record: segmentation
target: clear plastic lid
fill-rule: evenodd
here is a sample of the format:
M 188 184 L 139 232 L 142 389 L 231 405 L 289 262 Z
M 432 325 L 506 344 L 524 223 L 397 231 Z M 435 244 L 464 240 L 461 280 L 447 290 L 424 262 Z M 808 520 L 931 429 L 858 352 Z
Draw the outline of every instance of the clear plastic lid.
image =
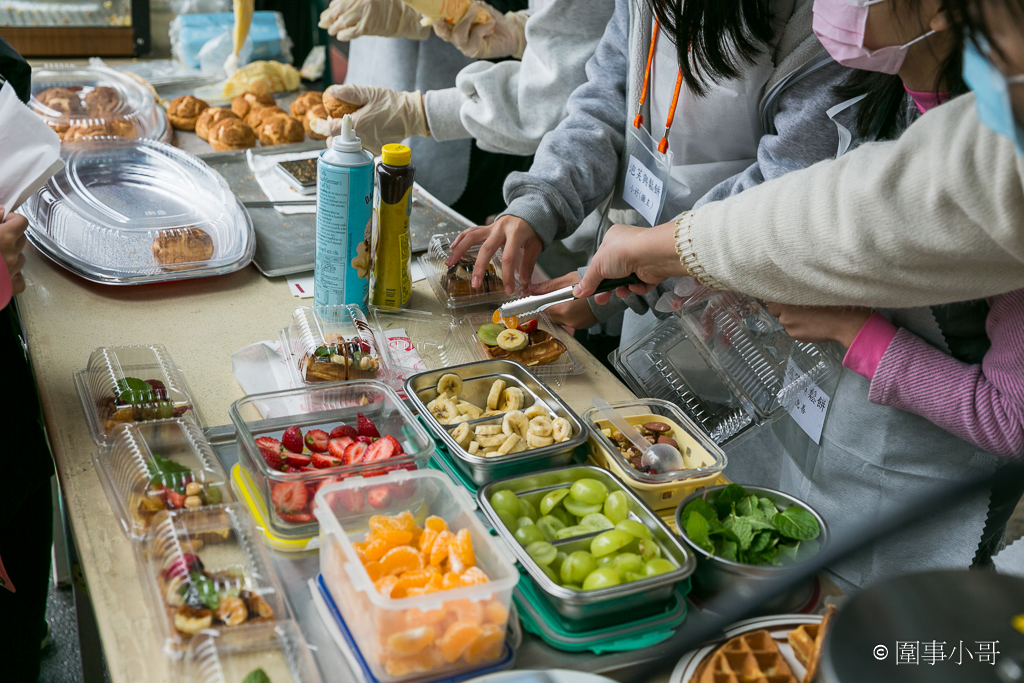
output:
M 291 325 L 280 332 L 282 348 L 289 356 L 289 371 L 295 386 L 355 380 L 375 379 L 385 373 L 384 363 L 375 337 L 364 315 L 356 304 L 330 306 L 300 307 L 293 311 Z
M 494 325 L 492 318 L 493 312 L 465 313 L 459 323 L 461 337 L 464 345 L 474 357 L 473 360 L 506 359 L 521 363 L 537 376 L 554 379 L 557 384 L 567 376 L 581 374 L 585 370 L 569 350 L 568 334 L 559 326 L 553 323 L 544 312 L 537 317 L 537 330 L 529 333 L 529 345 L 522 350 L 509 352 L 497 346 L 488 345 L 481 340 L 480 331 L 482 327 Z
M 164 640 L 165 650 L 170 656 L 181 656 L 193 636 L 206 629 L 214 628 L 225 632 L 290 618 L 280 586 L 261 542 L 243 509 L 236 504 L 201 510 L 182 510 L 169 513 L 136 548 L 147 586 L 150 605 Z
M 193 637 L 182 663 L 181 670 L 183 679 L 203 683 L 243 683 L 248 680 L 271 681 L 275 683 L 321 683 L 321 678 L 309 651 L 309 647 L 295 622 L 290 620 L 248 627 L 242 630 L 207 630 Z M 261 669 L 267 678 L 251 679 L 246 678 Z
M 800 392 L 810 384 L 820 382 L 837 368 L 836 360 L 818 345 L 794 341 L 760 303 L 745 294 L 710 291 L 685 305 L 678 316 L 671 316 L 649 333 L 615 354 L 615 364 L 634 391 L 677 404 L 718 444 L 723 444 L 749 427 L 779 417 L 794 404 Z
M 63 145 L 62 153 L 66 166 L 24 204 L 23 212 L 30 220 L 29 236 L 33 243 L 61 264 L 87 279 L 107 284 L 136 284 L 206 276 L 236 271 L 250 262 L 256 246 L 252 222 L 222 177 L 199 158 L 167 144 L 146 140 L 116 140 L 103 142 L 87 141 Z
M 484 282 L 480 288 L 474 289 L 470 287 L 470 276 L 475 265 L 478 248 L 470 249 L 461 262 L 451 267 L 444 265 L 451 251 L 451 245 L 458 233 L 436 235 L 431 238 L 426 253 L 419 258 L 427 280 L 430 284 L 439 300 L 452 309 L 481 304 L 499 304 L 510 299 L 526 295 L 516 272 L 510 275 L 514 278 L 516 291 L 512 296 L 506 294 L 504 288 L 504 276 L 501 266 L 501 249 L 492 258 Z
M 469 359 L 464 345 L 460 343 L 457 324 L 454 317 L 421 311 L 373 307 L 369 315 L 375 332 L 385 351 L 383 359 L 388 372 L 389 384 L 397 389 L 403 387 L 408 378 L 418 373 L 445 368 L 466 363 Z
M 174 419 L 120 425 L 110 434 L 108 446 L 92 456 L 111 505 L 127 535 L 138 540 L 163 519 L 168 511 L 212 507 L 233 501 L 226 475 L 201 430 L 193 423 L 180 419 Z
M 201 426 L 190 390 L 176 365 L 162 345 L 146 345 L 99 348 L 91 354 L 86 368 L 75 375 L 75 382 L 93 440 L 100 445 L 105 445 L 112 430 L 119 425 L 178 417 Z
M 72 142 L 91 137 L 103 137 L 140 138 L 170 142 L 172 135 L 162 108 L 158 106 L 150 90 L 137 80 L 127 75 L 103 66 L 80 66 L 65 64 L 50 64 L 33 69 L 29 107 L 60 135 L 64 142 Z

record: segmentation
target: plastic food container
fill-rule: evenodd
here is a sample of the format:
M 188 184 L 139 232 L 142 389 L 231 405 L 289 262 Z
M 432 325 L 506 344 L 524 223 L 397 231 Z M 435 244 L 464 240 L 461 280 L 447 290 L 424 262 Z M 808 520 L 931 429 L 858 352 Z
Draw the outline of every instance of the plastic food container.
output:
M 389 382 L 396 389 L 403 388 L 406 380 L 414 374 L 431 370 L 437 370 L 468 362 L 469 358 L 458 337 L 456 320 L 450 316 L 421 311 L 372 307 L 369 315 L 375 333 L 385 351 L 383 359 L 388 370 Z
M 248 627 L 243 630 L 207 630 L 193 637 L 180 667 L 182 679 L 203 683 L 242 683 L 254 670 L 261 669 L 273 683 L 321 683 L 321 678 L 309 652 L 309 647 L 294 620 Z
M 794 341 L 760 303 L 745 295 L 709 290 L 708 295 L 686 305 L 677 316 L 671 316 L 626 348 L 615 351 L 612 356 L 615 366 L 635 393 L 665 400 L 677 405 L 717 444 L 724 445 L 750 428 L 781 417 L 808 385 L 820 382 L 838 368 L 836 360 L 819 345 Z
M 38 115 L 66 142 L 73 142 L 87 136 L 112 136 L 126 138 L 140 138 L 171 142 L 172 132 L 163 109 L 157 105 L 152 93 L 144 84 L 128 75 L 102 66 L 78 66 L 66 64 L 49 64 L 33 69 L 31 95 L 28 105 Z
M 432 675 L 450 675 L 492 663 L 500 657 L 513 590 L 519 577 L 500 542 L 492 538 L 476 516 L 474 501 L 443 474 L 431 470 L 400 471 L 375 479 L 354 478 L 322 488 L 316 496 L 316 514 L 321 523 L 320 568 L 325 582 L 374 677 L 381 681 L 402 681 Z M 475 565 L 487 575 L 488 582 L 394 600 L 379 593 L 352 545 L 366 538 L 370 514 L 395 515 L 417 504 L 416 523 L 422 527 L 428 514 L 442 518 L 453 534 L 468 529 L 475 553 Z M 372 489 L 383 487 L 402 487 L 405 498 L 379 508 L 355 510 L 350 500 L 369 496 Z M 488 647 L 481 652 L 475 648 L 486 636 Z
M 627 487 L 607 471 L 593 466 L 571 466 L 495 481 L 483 487 L 477 493 L 478 502 L 494 528 L 514 553 L 539 589 L 538 593 L 550 608 L 562 617 L 566 626 L 579 633 L 652 615 L 663 609 L 678 584 L 688 579 L 696 565 L 696 558 L 650 509 Z M 497 491 L 510 491 L 536 507 L 547 492 L 568 486 L 582 478 L 596 479 L 605 485 L 609 492 L 623 491 L 628 499 L 630 518 L 647 526 L 661 551 L 661 557 L 667 559 L 677 567 L 674 571 L 601 589 L 576 591 L 558 585 L 544 573 L 502 521 L 490 503 L 491 496 Z M 600 531 L 551 542 L 557 550 L 569 554 L 578 550 L 589 550 L 591 541 Z
M 108 446 L 93 455 L 93 460 L 112 508 L 128 537 L 138 540 L 163 519 L 169 511 L 181 509 L 201 509 L 233 502 L 227 478 L 210 445 L 197 425 L 182 419 L 171 419 L 120 425 L 110 434 Z
M 378 379 L 384 367 L 378 344 L 364 315 L 356 304 L 331 306 L 299 307 L 293 311 L 291 325 L 280 332 L 281 347 L 289 356 L 288 366 L 294 385 L 298 386 L 355 380 Z
M 696 489 L 713 485 L 728 462 L 725 453 L 684 414 L 674 404 L 658 399 L 640 399 L 632 401 L 610 404 L 633 426 L 655 421 L 669 424 L 672 430 L 665 435 L 675 438 L 688 469 L 654 475 L 637 470 L 627 459 L 613 441 L 603 434 L 602 429 L 613 427 L 610 423 L 595 407 L 583 413 L 583 420 L 591 430 L 590 458 L 598 465 L 607 469 L 617 476 L 654 510 L 674 509 L 680 500 Z
M 25 202 L 21 210 L 30 221 L 28 239 L 51 259 L 87 280 L 105 284 L 129 285 L 203 277 L 233 272 L 247 265 L 254 255 L 255 239 L 251 220 L 222 177 L 199 158 L 162 142 L 138 139 L 68 143 L 61 148 L 66 166 Z
M 459 233 L 438 234 L 431 238 L 426 253 L 419 258 L 427 279 L 439 300 L 451 309 L 480 305 L 496 305 L 513 298 L 526 295 L 516 273 L 511 274 L 515 282 L 515 292 L 511 297 L 505 293 L 500 250 L 492 257 L 486 280 L 479 289 L 471 289 L 469 281 L 478 248 L 471 248 L 464 259 L 464 263 L 449 268 L 445 263 L 451 251 L 451 244 Z
M 489 360 L 418 374 L 406 382 L 406 393 L 419 414 L 429 427 L 443 442 L 456 465 L 479 485 L 504 477 L 569 464 L 577 450 L 585 454 L 588 432 L 579 418 L 565 402 L 521 364 L 505 360 Z M 523 410 L 537 404 L 547 408 L 549 418 L 562 417 L 570 423 L 572 435 L 568 440 L 507 455 L 488 457 L 470 454 L 461 447 L 451 434 L 458 425 L 441 425 L 426 406 L 438 395 L 437 386 L 441 376 L 451 373 L 457 375 L 464 381 L 459 399 L 481 407 L 486 407 L 488 394 L 496 379 L 504 381 L 507 387 L 518 387 L 523 391 L 525 399 Z M 472 431 L 478 425 L 501 425 L 503 416 L 479 418 L 468 422 Z
M 752 565 L 731 561 L 710 554 L 688 538 L 681 523 L 682 512 L 688 503 L 698 496 L 704 496 L 709 503 L 713 503 L 725 486 L 715 486 L 703 491 L 694 493 L 681 501 L 676 511 L 676 526 L 682 539 L 697 557 L 697 567 L 693 577 L 693 597 L 703 604 L 724 594 L 745 595 L 754 595 L 770 582 L 778 579 L 793 566 Z M 760 606 L 759 613 L 766 614 L 790 613 L 804 608 L 815 592 L 816 580 L 812 577 L 791 587 Z M 816 510 L 796 498 L 777 490 L 761 487 L 744 485 L 743 489 L 773 501 L 780 510 L 796 505 L 811 513 L 817 520 L 821 530 L 817 541 L 823 547 L 829 543 L 830 534 L 826 522 Z
M 282 539 L 310 539 L 317 535 L 318 526 L 313 514 L 313 498 L 318 488 L 330 482 L 358 475 L 369 477 L 381 475 L 396 469 L 413 469 L 426 465 L 434 448 L 434 442 L 393 390 L 378 381 L 366 380 L 250 395 L 232 404 L 230 414 L 241 443 L 240 462 L 252 481 L 252 493 L 270 526 L 265 530 Z M 315 428 L 330 433 L 343 425 L 357 427 L 359 413 L 369 419 L 382 437 L 391 436 L 397 441 L 403 452 L 383 460 L 316 469 L 311 459 L 305 471 L 294 467 L 288 472 L 270 468 L 255 439 L 266 436 L 281 442 L 286 429 L 297 425 L 304 436 Z M 277 504 L 286 499 L 290 510 L 283 513 Z
M 177 417 L 201 426 L 192 394 L 179 370 L 163 346 L 157 344 L 142 346 L 101 347 L 91 354 L 86 369 L 75 374 L 74 380 L 93 440 L 99 445 L 105 445 L 111 430 L 120 425 Z
M 210 627 L 225 632 L 248 630 L 250 626 L 290 618 L 281 589 L 260 541 L 242 509 L 235 504 L 202 510 L 186 510 L 173 512 L 153 528 L 152 533 L 136 546 L 139 566 L 143 568 L 149 601 L 168 655 L 178 657 L 183 654 L 193 636 Z
M 538 316 L 538 330 L 547 333 L 547 338 L 552 339 L 565 350 L 552 361 L 548 362 L 554 355 L 544 354 L 538 357 L 529 355 L 533 344 L 525 350 L 511 354 L 507 357 L 502 354 L 494 358 L 520 362 L 538 376 L 547 378 L 559 385 L 568 376 L 584 372 L 583 366 L 577 361 L 569 350 L 569 336 L 560 326 L 553 324 L 546 314 L 542 313 Z M 492 323 L 492 312 L 467 313 L 461 317 L 459 325 L 462 341 L 472 357 L 482 360 L 493 359 L 488 349 L 496 349 L 495 353 L 506 354 L 497 347 L 488 347 L 477 338 L 477 331 L 482 325 Z M 544 341 L 545 346 L 550 347 L 558 346 L 548 341 Z

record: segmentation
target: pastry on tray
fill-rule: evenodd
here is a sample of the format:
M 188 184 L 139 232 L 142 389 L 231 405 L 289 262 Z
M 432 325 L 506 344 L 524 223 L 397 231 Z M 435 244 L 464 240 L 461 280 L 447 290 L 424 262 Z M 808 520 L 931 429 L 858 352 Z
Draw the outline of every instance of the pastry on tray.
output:
M 304 138 L 304 131 L 301 123 L 287 114 L 281 113 L 264 118 L 257 129 L 257 133 L 260 143 L 265 146 L 269 146 L 302 142 Z
M 702 662 L 688 683 L 797 683 L 797 678 L 783 656 L 778 645 L 767 630 L 759 630 L 734 637 L 726 642 Z
M 352 114 L 363 106 L 347 102 L 335 96 L 333 90 L 335 86 L 330 86 L 322 95 L 322 102 L 331 118 L 340 118 L 347 114 Z
M 231 104 L 231 109 L 240 119 L 244 119 L 249 113 L 252 108 L 258 106 L 275 106 L 275 101 L 272 95 L 268 93 L 256 91 L 246 91 L 234 98 Z
M 170 102 L 167 114 L 172 126 L 177 130 L 194 131 L 198 117 L 209 106 L 206 102 L 191 95 L 185 95 L 176 98 Z
M 42 91 L 36 96 L 36 100 L 42 105 L 56 114 L 71 115 L 79 115 L 84 113 L 83 104 L 77 92 L 68 88 L 58 87 L 53 87 Z
M 308 110 L 314 106 L 322 104 L 322 93 L 318 91 L 307 91 L 299 95 L 290 105 L 289 110 L 292 117 L 300 120 L 304 117 Z
M 195 264 L 209 260 L 214 254 L 214 245 L 211 237 L 206 231 L 193 227 L 187 228 L 162 230 L 153 241 L 152 250 L 155 260 L 169 270 L 178 270 L 192 268 Z
M 209 130 L 208 141 L 215 151 L 230 151 L 250 148 L 256 146 L 256 137 L 253 129 L 240 120 L 231 118 L 224 118 L 213 125 Z
M 245 123 L 251 127 L 254 131 L 258 129 L 263 122 L 265 120 L 271 116 L 279 114 L 288 115 L 285 111 L 279 107 L 275 106 L 254 106 L 244 118 Z
M 357 339 L 346 340 L 341 334 L 327 334 L 324 338 L 324 344 L 316 348 L 313 352 L 299 359 L 300 374 L 307 383 L 334 382 L 356 379 L 375 379 L 380 366 L 380 358 L 374 355 L 370 346 Z
M 108 117 L 116 112 L 121 102 L 121 98 L 120 94 L 116 89 L 105 86 L 99 86 L 88 92 L 84 97 L 85 111 L 89 116 L 103 118 Z
M 324 140 L 327 136 L 316 132 L 311 126 L 312 120 L 327 120 L 328 116 L 326 109 L 322 104 L 318 104 L 311 107 L 307 110 L 302 118 L 303 127 L 306 135 L 312 139 L 319 140 Z
M 220 107 L 211 107 L 204 110 L 196 120 L 195 129 L 197 136 L 205 141 L 208 141 L 210 128 L 219 121 L 229 118 L 234 119 L 238 119 L 237 115 L 229 109 Z
M 519 362 L 528 367 L 535 367 L 552 363 L 558 360 L 566 351 L 565 345 L 546 331 L 538 328 L 538 321 L 534 319 L 513 328 L 508 328 L 502 323 L 488 323 L 477 328 L 477 337 L 491 359 L 505 359 Z
M 66 142 L 73 142 L 90 138 L 101 137 L 122 137 L 126 138 L 137 137 L 137 131 L 133 122 L 125 120 L 114 119 L 110 121 L 88 125 L 82 125 L 70 126 L 63 135 L 62 140 Z
M 454 299 L 502 291 L 504 286 L 503 282 L 492 263 L 488 263 L 481 286 L 475 289 L 471 287 L 471 277 L 477 260 L 470 256 L 463 256 L 458 263 L 449 267 L 445 273 L 441 275 L 442 286 L 449 298 Z

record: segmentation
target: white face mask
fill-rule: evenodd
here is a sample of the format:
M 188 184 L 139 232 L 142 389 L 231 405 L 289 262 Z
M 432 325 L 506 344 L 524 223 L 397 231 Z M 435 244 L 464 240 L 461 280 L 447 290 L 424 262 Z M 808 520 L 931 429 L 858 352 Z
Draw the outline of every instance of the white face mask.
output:
M 902 66 L 910 46 L 933 35 L 936 31 L 932 30 L 903 45 L 888 46 L 873 50 L 866 49 L 863 44 L 867 17 L 870 5 L 877 4 L 886 0 L 814 0 L 812 29 L 819 40 L 835 61 L 847 67 L 895 75 Z

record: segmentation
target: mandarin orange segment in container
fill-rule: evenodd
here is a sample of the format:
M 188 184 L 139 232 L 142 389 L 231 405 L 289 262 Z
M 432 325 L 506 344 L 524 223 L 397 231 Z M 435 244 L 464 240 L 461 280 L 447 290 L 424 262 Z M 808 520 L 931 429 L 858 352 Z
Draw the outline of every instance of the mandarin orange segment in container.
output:
M 382 539 L 376 539 L 372 541 L 365 547 L 364 552 L 368 560 L 377 561 L 384 557 L 384 556 L 393 546 Z
M 449 543 L 449 561 L 453 571 L 459 574 L 475 566 L 475 555 L 473 549 L 471 537 L 467 528 L 459 531 Z
M 484 605 L 484 611 L 486 620 L 491 623 L 504 627 L 508 620 L 509 614 L 508 608 L 500 602 L 495 600 L 489 600 Z
M 425 564 L 423 555 L 417 550 L 409 546 L 402 545 L 393 548 L 386 553 L 380 561 L 385 574 L 394 575 L 400 575 L 406 572 L 410 572 L 422 570 Z
M 433 531 L 436 533 L 449 530 L 447 523 L 442 518 L 432 515 L 425 520 L 425 528 Z
M 492 624 L 484 624 L 481 628 L 481 636 L 465 650 L 463 657 L 468 664 L 477 664 L 495 658 L 500 655 L 505 636 L 505 627 Z
M 460 578 L 463 586 L 467 586 L 476 585 L 488 582 L 488 578 L 484 572 L 475 566 L 471 566 L 461 574 Z
M 451 541 L 454 537 L 450 531 L 443 531 L 439 533 L 432 547 L 429 560 L 431 565 L 440 566 L 448 556 L 449 552 L 449 546 Z
M 449 627 L 438 641 L 441 653 L 447 663 L 452 663 L 459 659 L 462 655 L 483 633 L 480 625 L 470 622 L 457 621 Z
M 435 641 L 435 629 L 431 626 L 423 626 L 393 634 L 387 639 L 387 651 L 392 654 L 400 656 L 406 656 L 416 654 Z
M 417 546 L 420 552 L 428 555 L 437 537 L 439 532 L 433 529 L 428 528 L 423 531 L 418 541 Z

